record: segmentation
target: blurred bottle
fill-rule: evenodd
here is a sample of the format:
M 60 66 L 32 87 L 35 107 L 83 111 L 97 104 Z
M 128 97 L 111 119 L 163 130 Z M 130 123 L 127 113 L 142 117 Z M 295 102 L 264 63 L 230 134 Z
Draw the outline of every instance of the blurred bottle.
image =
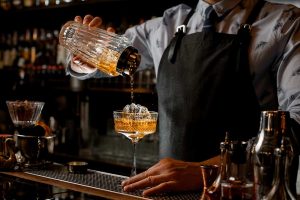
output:
M 25 65 L 27 65 L 31 63 L 31 45 L 32 43 L 31 38 L 32 40 L 31 35 L 32 37 L 31 32 L 31 30 L 30 29 L 26 29 L 25 34 L 24 40 L 23 43 L 23 57 L 25 61 Z
M 211 197 L 215 199 L 220 199 L 221 193 L 221 181 L 223 181 L 227 179 L 228 169 L 229 169 L 228 162 L 228 157 L 231 143 L 229 139 L 229 134 L 230 133 L 226 132 L 225 140 L 224 141 L 220 143 L 220 152 L 221 150 L 220 157 L 220 166 L 218 174 L 216 178 L 209 188 L 208 187 L 207 192 L 210 196 Z
M 11 0 L 1 0 L 0 3 L 0 7 L 3 11 L 7 11 L 11 10 L 12 6 L 12 4 Z
M 12 34 L 12 44 L 10 54 L 10 65 L 11 67 L 15 67 L 14 64 L 15 61 L 18 53 L 17 51 L 18 47 L 18 31 L 13 31 Z
M 35 3 L 36 6 L 39 7 L 46 7 L 50 5 L 50 0 L 36 0 Z
M 254 174 L 254 189 L 255 199 L 260 200 L 269 193 L 273 185 L 273 177 L 275 169 L 275 161 L 274 150 L 280 146 L 280 142 L 283 136 L 286 137 L 287 142 L 286 147 L 290 153 L 287 155 L 289 160 L 289 166 L 292 162 L 293 158 L 293 147 L 289 137 L 290 132 L 290 128 L 289 124 L 290 118 L 289 113 L 285 111 L 263 111 L 261 114 L 260 130 L 255 143 L 253 146 L 253 152 Z
M 33 0 L 24 0 L 23 2 L 23 6 L 27 8 L 33 7 L 35 3 Z
M 23 8 L 23 4 L 21 0 L 12 0 L 12 4 L 13 8 L 19 10 Z
M 283 136 L 281 141 L 281 146 L 280 148 L 276 148 L 274 153 L 275 157 L 275 165 L 274 178 L 273 185 L 269 193 L 264 197 L 263 196 L 263 200 L 296 200 L 295 196 L 291 192 L 289 179 L 290 181 L 290 157 L 292 152 L 291 151 L 289 142 L 287 137 Z
M 64 3 L 72 3 L 74 1 L 72 0 L 63 0 Z
M 3 34 L 5 33 L 1 34 L 1 42 L 0 53 L 3 56 L 0 56 L 1 58 L 1 68 L 6 67 L 10 67 L 11 63 L 10 61 L 11 57 L 10 56 L 12 39 L 11 34 Z
M 131 43 L 127 38 L 120 35 L 97 28 L 81 24 L 74 21 L 70 21 L 63 25 L 59 35 L 59 40 L 60 44 L 84 61 L 90 64 L 90 65 L 111 76 L 126 75 L 132 75 L 136 70 L 140 62 L 140 56 L 137 50 L 133 47 Z
M 247 142 L 241 141 L 232 141 L 231 144 L 229 152 L 228 150 L 227 166 L 229 167 L 227 173 L 225 180 L 221 180 L 221 200 L 251 200 L 253 196 L 253 182 L 249 179 L 248 175 L 249 167 L 247 160 Z
M 0 68 L 1 70 L 4 66 L 3 61 L 4 60 L 3 57 L 5 47 L 4 45 L 5 37 L 4 33 L 0 33 Z

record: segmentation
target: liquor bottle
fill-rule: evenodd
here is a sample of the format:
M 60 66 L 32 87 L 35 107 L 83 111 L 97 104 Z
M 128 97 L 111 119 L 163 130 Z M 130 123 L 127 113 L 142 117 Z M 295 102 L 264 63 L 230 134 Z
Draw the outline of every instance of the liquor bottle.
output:
M 10 0 L 1 0 L 0 3 L 0 7 L 3 11 L 7 11 L 11 10 L 12 4 Z
M 21 0 L 12 0 L 12 2 L 13 8 L 19 10 L 23 8 L 23 5 Z
M 7 34 L 6 36 L 6 40 L 4 44 L 6 45 L 4 45 L 5 47 L 3 53 L 3 63 L 4 67 L 10 67 L 11 65 L 11 52 L 12 42 L 12 38 L 11 34 Z
M 289 183 L 290 177 L 290 158 L 291 154 L 290 147 L 288 139 L 285 135 L 282 138 L 281 148 L 276 148 L 274 153 L 275 157 L 275 169 L 273 185 L 270 191 L 267 195 L 263 197 L 263 200 L 296 200 L 295 196 L 292 193 L 290 187 L 290 181 Z
M 225 179 L 221 181 L 221 200 L 251 200 L 253 196 L 253 182 L 249 179 L 248 175 L 249 167 L 247 159 L 247 149 L 248 143 L 244 141 L 232 141 L 231 144 L 230 149 L 228 152 L 227 166 L 229 167 Z
M 289 113 L 285 111 L 262 111 L 261 115 L 260 130 L 254 145 L 253 157 L 254 171 L 254 199 L 260 200 L 266 195 L 267 195 L 272 187 L 274 170 L 275 170 L 275 161 L 274 150 L 280 146 L 280 142 L 283 135 L 289 132 L 288 122 L 290 118 L 289 117 Z M 289 152 L 292 152 L 293 147 L 289 140 L 288 135 L 286 135 L 288 143 Z M 292 162 L 292 155 L 289 155 L 290 163 Z
M 23 57 L 25 60 L 25 66 L 26 66 L 31 63 L 31 41 L 32 43 L 31 38 L 31 31 L 30 29 L 26 29 L 25 34 L 24 40 L 23 43 Z
M 3 59 L 4 55 L 3 57 L 5 47 L 4 45 L 5 37 L 4 33 L 0 33 L 0 68 L 1 70 L 4 66 L 4 57 Z
M 133 47 L 131 42 L 126 37 L 94 27 L 90 27 L 81 23 L 73 21 L 69 21 L 63 25 L 59 35 L 59 43 L 64 47 L 83 61 L 96 68 L 108 75 L 112 76 L 125 75 L 131 75 L 135 72 L 137 68 L 140 63 L 140 55 L 137 50 Z
M 33 7 L 34 5 L 34 1 L 32 0 L 24 0 L 23 2 L 23 6 L 27 8 Z

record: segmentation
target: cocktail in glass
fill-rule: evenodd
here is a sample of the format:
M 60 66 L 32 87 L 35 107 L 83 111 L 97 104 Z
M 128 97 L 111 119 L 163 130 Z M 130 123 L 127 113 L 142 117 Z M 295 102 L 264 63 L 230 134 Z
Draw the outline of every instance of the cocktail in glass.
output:
M 136 146 L 137 144 L 144 136 L 155 133 L 157 124 L 158 113 L 153 111 L 142 112 L 140 113 L 129 112 L 125 112 L 122 110 L 118 110 L 120 111 L 115 111 L 113 112 L 114 122 L 114 127 L 116 132 L 121 134 L 125 136 L 129 139 L 130 139 L 133 145 L 133 164 L 132 168 L 131 175 L 132 176 L 136 175 Z

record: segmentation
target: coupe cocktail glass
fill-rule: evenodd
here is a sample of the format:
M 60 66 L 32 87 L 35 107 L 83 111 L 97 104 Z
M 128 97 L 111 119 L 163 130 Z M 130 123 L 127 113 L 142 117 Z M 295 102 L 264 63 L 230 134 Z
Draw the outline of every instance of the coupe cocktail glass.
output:
M 133 164 L 132 168 L 131 175 L 132 176 L 136 175 L 136 146 L 137 144 L 144 136 L 155 133 L 157 124 L 158 113 L 153 111 L 149 111 L 145 113 L 135 113 L 125 112 L 121 110 L 117 111 L 113 111 L 114 122 L 114 127 L 116 132 L 121 134 L 125 136 L 129 139 L 130 139 L 133 145 Z
M 43 102 L 34 101 L 30 101 L 24 100 L 26 101 L 15 100 L 17 101 L 6 101 L 6 102 L 10 116 L 14 125 L 17 130 L 21 132 L 21 133 L 18 134 L 22 134 L 22 129 L 26 129 L 35 126 L 36 123 L 39 119 L 43 108 L 45 103 Z

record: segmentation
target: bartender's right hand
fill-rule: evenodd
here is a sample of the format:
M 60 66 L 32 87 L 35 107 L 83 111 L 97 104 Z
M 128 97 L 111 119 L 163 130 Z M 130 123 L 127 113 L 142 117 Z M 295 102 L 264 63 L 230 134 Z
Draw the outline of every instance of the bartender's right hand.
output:
M 70 66 L 72 70 L 78 73 L 84 73 L 86 74 L 95 72 L 98 69 L 92 66 L 91 66 L 83 61 L 78 57 L 76 55 L 72 55 L 71 58 L 71 64 Z M 103 22 L 101 18 L 97 16 L 98 17 L 92 17 L 94 16 L 87 14 L 89 15 L 85 15 L 83 18 L 80 16 L 76 16 L 74 19 L 74 21 L 85 24 L 91 27 L 96 27 L 100 28 Z M 115 29 L 111 27 L 107 27 L 107 29 L 106 30 L 110 32 L 115 32 Z

